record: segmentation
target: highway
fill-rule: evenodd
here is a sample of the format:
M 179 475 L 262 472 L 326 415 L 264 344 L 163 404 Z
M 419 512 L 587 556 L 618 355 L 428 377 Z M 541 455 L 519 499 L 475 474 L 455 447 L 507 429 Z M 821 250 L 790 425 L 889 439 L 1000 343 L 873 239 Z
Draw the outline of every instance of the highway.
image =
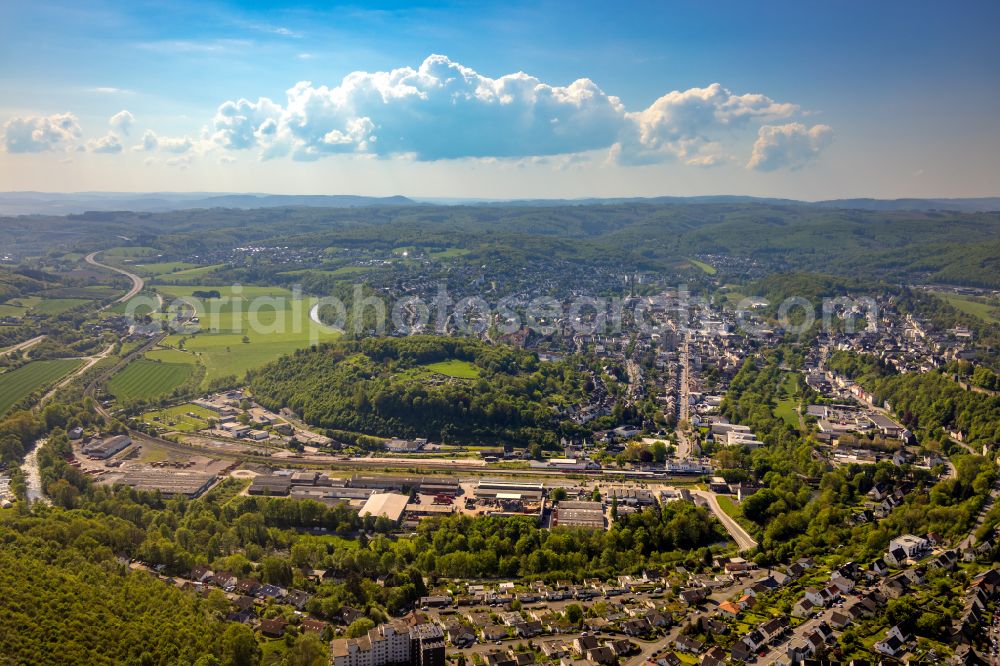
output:
M 101 251 L 96 251 L 85 256 L 85 261 L 92 265 L 125 275 L 132 281 L 132 287 L 125 295 L 115 300 L 112 304 L 127 301 L 139 293 L 144 288 L 144 280 L 138 275 L 121 268 L 101 263 L 95 260 L 95 256 Z

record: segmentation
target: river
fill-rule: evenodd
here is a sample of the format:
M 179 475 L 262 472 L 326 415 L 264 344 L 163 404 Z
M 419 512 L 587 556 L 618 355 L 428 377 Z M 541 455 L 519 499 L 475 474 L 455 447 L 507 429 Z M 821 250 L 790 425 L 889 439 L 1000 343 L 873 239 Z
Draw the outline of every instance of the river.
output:
M 27 500 L 29 505 L 39 501 L 45 504 L 50 503 L 48 498 L 43 493 L 37 458 L 39 449 L 45 444 L 46 440 L 42 439 L 37 441 L 32 449 L 25 457 L 22 465 L 22 469 L 25 475 Z

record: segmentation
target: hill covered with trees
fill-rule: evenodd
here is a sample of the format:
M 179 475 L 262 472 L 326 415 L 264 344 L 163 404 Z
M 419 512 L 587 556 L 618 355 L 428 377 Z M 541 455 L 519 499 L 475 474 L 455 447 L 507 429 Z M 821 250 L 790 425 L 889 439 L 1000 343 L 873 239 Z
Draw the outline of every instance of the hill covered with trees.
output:
M 298 352 L 253 372 L 249 381 L 256 399 L 271 409 L 289 407 L 310 423 L 326 428 L 386 437 L 422 437 L 449 442 L 501 442 L 554 444 L 560 433 L 562 411 L 583 400 L 587 376 L 574 361 L 540 362 L 535 354 L 504 345 L 488 345 L 473 339 L 415 336 L 407 338 L 364 339 L 358 342 L 340 342 Z

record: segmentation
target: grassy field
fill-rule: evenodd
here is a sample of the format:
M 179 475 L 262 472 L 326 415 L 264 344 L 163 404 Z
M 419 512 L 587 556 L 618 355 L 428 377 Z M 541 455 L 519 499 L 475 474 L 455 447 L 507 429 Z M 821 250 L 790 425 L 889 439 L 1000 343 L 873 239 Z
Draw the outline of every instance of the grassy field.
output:
M 39 304 L 32 308 L 32 312 L 48 315 L 57 315 L 72 309 L 91 302 L 90 300 L 77 298 L 44 298 Z
M 716 498 L 722 511 L 732 518 L 735 519 L 741 516 L 741 512 L 738 506 L 728 497 L 720 495 Z
M 6 305 L 17 308 L 22 308 L 33 313 L 47 315 L 53 315 L 60 314 L 79 306 L 90 302 L 90 299 L 78 298 L 46 298 L 38 296 L 29 296 L 9 300 Z
M 222 298 L 196 301 L 200 330 L 196 335 L 171 335 L 164 341 L 167 346 L 180 347 L 182 338 L 184 349 L 195 353 L 198 359 L 206 368 L 205 382 L 231 375 L 241 378 L 247 370 L 261 366 L 283 355 L 317 342 L 334 340 L 339 335 L 327 331 L 310 320 L 309 312 L 314 301 L 310 299 L 293 300 L 291 291 L 282 288 L 250 286 L 243 287 L 235 295 L 231 287 L 196 286 L 171 286 L 160 287 L 169 304 L 171 298 L 190 297 L 194 291 L 218 290 Z M 231 299 L 235 296 L 242 298 L 242 304 L 234 304 Z M 249 342 L 244 342 L 244 335 L 248 338 Z
M 470 253 L 470 249 L 460 248 L 449 248 L 445 250 L 431 252 L 430 256 L 436 259 L 443 259 L 454 258 L 466 255 Z
M 798 403 L 795 399 L 788 398 L 777 401 L 774 411 L 774 415 L 784 420 L 790 426 L 796 429 L 800 427 L 798 414 L 796 410 Z
M 129 311 L 129 304 L 136 300 L 136 304 L 131 310 L 134 316 L 140 317 L 150 313 L 152 308 L 148 303 L 156 304 L 156 298 L 154 292 L 144 290 L 128 301 L 115 303 L 105 311 L 109 314 L 117 315 L 124 314 Z
M 1000 323 L 1000 307 L 976 300 L 972 298 L 948 292 L 933 292 L 938 296 L 960 311 L 980 318 L 989 323 Z
M 145 359 L 138 359 L 130 363 L 110 380 L 108 385 L 109 391 L 119 399 L 129 400 L 157 398 L 168 394 L 183 383 L 191 375 L 193 368 L 192 363 L 166 363 Z
M 144 413 L 140 418 L 145 422 L 167 430 L 175 430 L 183 432 L 192 432 L 206 428 L 208 424 L 208 419 L 215 418 L 215 414 L 208 410 L 189 403 L 186 403 L 161 410 L 157 410 Z
M 4 414 L 15 404 L 33 392 L 58 380 L 80 366 L 82 362 L 78 359 L 57 359 L 51 360 L 34 361 L 15 370 L 0 374 L 0 415 Z
M 450 360 L 424 365 L 423 367 L 433 372 L 451 377 L 463 379 L 474 379 L 479 377 L 479 368 L 470 362 L 459 360 Z
M 0 317 L 15 317 L 19 318 L 26 313 L 26 309 L 20 306 L 7 304 L 0 304 Z
M 705 273 L 709 275 L 714 275 L 718 272 L 716 268 L 704 262 L 700 261 L 690 258 L 686 260 L 691 264 L 699 269 Z
M 177 282 L 195 279 L 209 275 L 219 269 L 225 267 L 224 263 L 204 266 L 197 266 L 159 275 L 154 279 L 158 283 L 166 283 Z
M 102 256 L 107 257 L 131 257 L 129 258 L 155 256 L 161 252 L 156 248 L 145 246 L 123 246 L 121 247 L 114 247 L 103 251 Z
M 794 373 L 787 373 L 784 377 L 782 384 L 782 399 L 778 400 L 774 409 L 774 415 L 782 419 L 790 426 L 796 429 L 800 429 L 800 422 L 797 410 L 799 401 L 798 396 L 798 389 Z
M 199 265 L 187 262 L 174 261 L 176 262 L 135 263 L 130 268 L 140 275 L 153 277 L 167 274 L 171 274 L 190 269 L 199 268 Z
M 198 364 L 198 359 L 193 353 L 171 348 L 158 348 L 148 352 L 144 355 L 147 359 L 159 361 L 166 363 L 185 364 Z

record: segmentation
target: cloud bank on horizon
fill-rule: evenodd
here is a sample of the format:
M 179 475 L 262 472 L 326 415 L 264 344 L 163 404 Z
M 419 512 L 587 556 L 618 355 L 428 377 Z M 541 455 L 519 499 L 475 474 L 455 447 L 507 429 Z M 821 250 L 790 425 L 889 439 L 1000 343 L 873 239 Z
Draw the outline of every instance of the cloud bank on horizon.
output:
M 263 160 L 287 158 L 304 162 L 338 154 L 430 161 L 465 159 L 526 159 L 605 151 L 610 161 L 625 166 L 678 162 L 699 168 L 744 161 L 747 169 L 762 171 L 801 168 L 816 160 L 833 139 L 833 130 L 826 124 L 804 125 L 805 112 L 795 103 L 777 101 L 761 93 L 735 94 L 718 83 L 664 94 L 645 109 L 631 111 L 589 79 L 581 78 L 566 86 L 551 85 L 522 72 L 491 78 L 440 55 L 430 55 L 415 69 L 408 67 L 376 72 L 354 71 L 333 87 L 302 81 L 290 88 L 283 103 L 265 97 L 223 101 L 197 138 L 161 136 L 148 128 L 132 151 L 176 155 L 166 163 L 185 167 L 192 157 L 220 153 L 220 161 L 231 161 L 231 154 L 251 151 Z M 124 109 L 110 118 L 108 133 L 86 141 L 75 114 L 14 116 L 3 125 L 2 147 L 9 153 L 68 151 L 120 154 L 136 119 Z M 757 131 L 750 157 L 733 155 L 734 145 Z

